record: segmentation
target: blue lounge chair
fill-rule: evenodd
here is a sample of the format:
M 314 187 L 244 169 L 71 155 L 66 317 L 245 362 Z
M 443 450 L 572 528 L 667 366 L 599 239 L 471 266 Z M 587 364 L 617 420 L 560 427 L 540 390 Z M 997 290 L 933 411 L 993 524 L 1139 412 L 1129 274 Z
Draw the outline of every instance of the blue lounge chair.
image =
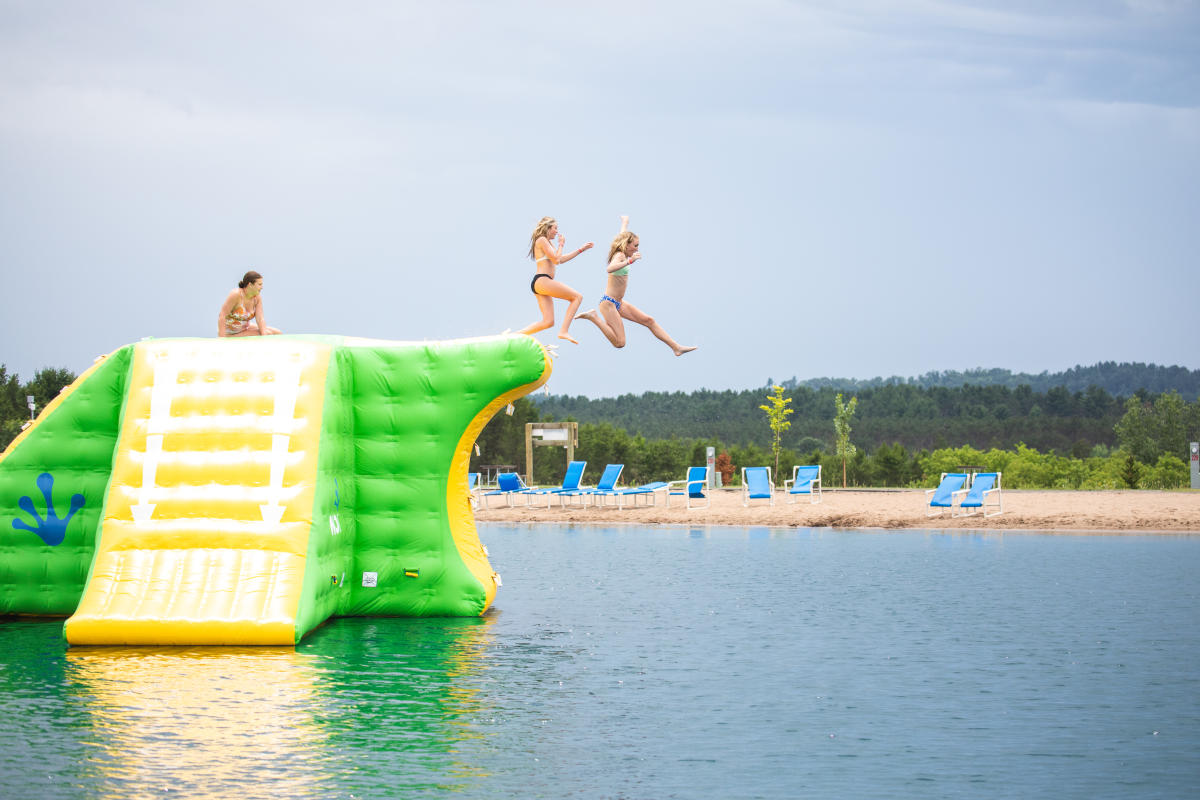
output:
M 531 491 L 523 482 L 518 473 L 500 473 L 497 478 L 497 489 L 481 493 L 485 508 L 490 506 L 490 502 L 487 498 L 494 496 L 503 496 L 509 508 L 513 506 L 513 497 L 517 495 L 526 495 Z
M 561 486 L 555 487 L 530 488 L 526 500 L 527 505 L 536 497 L 546 496 L 547 501 L 547 508 L 549 508 L 551 499 L 562 493 L 579 491 L 587 461 L 570 461 Z
M 954 516 L 968 516 L 981 509 L 984 517 L 997 515 L 1002 513 L 1002 503 L 1000 482 L 1002 473 L 996 472 L 975 473 L 969 488 L 955 493 L 964 495 L 958 505 L 959 512 Z M 992 506 L 996 509 L 992 514 L 988 514 L 988 508 Z
M 665 494 L 668 486 L 667 482 L 658 481 L 640 485 L 636 487 L 617 489 L 605 496 L 611 496 L 616 497 L 619 509 L 623 509 L 626 499 L 632 498 L 634 506 L 638 505 L 639 498 L 646 501 L 645 505 L 654 505 L 656 495 L 661 492 Z
M 927 516 L 941 515 L 945 510 L 953 508 L 954 495 L 961 490 L 967 479 L 967 473 L 942 473 L 940 484 L 936 489 L 926 490 L 926 494 L 929 498 L 927 502 Z
M 751 499 L 768 499 L 771 506 L 773 506 L 773 483 L 771 479 L 770 467 L 742 467 L 743 496 L 744 506 L 748 506 Z
M 821 502 L 821 465 L 808 465 L 804 466 L 796 465 L 793 472 L 793 478 L 784 481 L 784 488 L 788 493 L 788 503 L 796 503 L 796 496 L 802 494 L 810 494 L 810 502 L 814 504 Z
M 686 497 L 686 507 L 690 509 L 695 501 L 704 500 L 704 507 L 710 506 L 710 500 L 704 491 L 707 487 L 708 479 L 708 467 L 689 467 L 686 480 L 669 482 L 667 492 L 667 506 L 670 507 L 670 497 L 675 496 Z M 681 489 L 673 489 L 678 486 L 684 487 Z
M 585 507 L 590 496 L 594 506 L 600 497 L 614 492 L 621 473 L 623 469 L 623 464 L 607 464 L 601 478 L 595 487 L 582 488 L 572 491 L 563 491 L 558 493 L 560 505 L 565 504 L 565 499 L 571 497 L 580 497 L 582 502 Z

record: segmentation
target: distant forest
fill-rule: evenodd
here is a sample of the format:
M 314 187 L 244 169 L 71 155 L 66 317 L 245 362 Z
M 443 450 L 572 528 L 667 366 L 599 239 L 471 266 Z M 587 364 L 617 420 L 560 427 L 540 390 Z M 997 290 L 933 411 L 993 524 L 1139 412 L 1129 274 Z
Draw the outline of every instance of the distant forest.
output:
M 1026 385 L 1035 392 L 1046 392 L 1059 386 L 1073 392 L 1082 392 L 1093 386 L 1103 389 L 1112 395 L 1128 397 L 1140 391 L 1154 395 L 1173 390 L 1185 398 L 1200 396 L 1200 370 L 1190 370 L 1184 367 L 1137 363 L 1102 362 L 1091 366 L 1076 366 L 1059 373 L 1042 372 L 1038 374 L 1016 373 L 1003 369 L 976 369 L 964 371 L 933 371 L 914 378 L 891 377 L 866 379 L 834 378 L 818 378 L 801 381 L 794 377 L 777 382 L 786 389 L 804 387 L 815 390 L 829 388 L 850 392 L 890 385 L 905 385 L 923 388 L 957 388 L 964 385 L 981 386 L 1002 386 L 1013 389 Z M 766 386 L 777 383 L 768 378 Z
M 1117 443 L 1114 428 L 1125 412 L 1125 400 L 1132 395 L 1147 399 L 1174 389 L 1187 401 L 1200 396 L 1200 371 L 1146 364 L 1109 362 L 1053 374 L 1027 375 L 998 369 L 930 373 L 915 379 L 818 379 L 801 382 L 792 379 L 779 382 L 792 400 L 791 427 L 783 435 L 782 446 L 800 452 L 832 449 L 834 397 L 839 393 L 859 398 L 853 425 L 853 442 L 870 451 L 881 445 L 898 443 L 911 450 L 969 446 L 981 449 L 1011 449 L 1022 443 L 1038 450 L 1083 458 L 1099 445 L 1109 449 Z M 606 423 L 648 439 L 681 438 L 716 439 L 733 444 L 769 446 L 770 434 L 762 406 L 770 387 L 756 389 L 642 394 L 600 399 L 560 396 L 532 397 L 542 419 L 571 420 L 595 424 Z
M 1081 458 L 1118 444 L 1115 427 L 1122 419 L 1130 396 L 1148 403 L 1164 393 L 1176 391 L 1185 403 L 1200 399 L 1200 370 L 1135 363 L 1107 362 L 1051 374 L 1030 375 L 999 369 L 932 372 L 917 378 L 780 380 L 792 402 L 791 427 L 782 435 L 781 446 L 799 453 L 833 450 L 834 398 L 838 392 L 859 398 L 851 437 L 855 445 L 872 453 L 882 445 L 899 444 L 912 451 L 969 446 L 982 450 L 1011 449 L 1022 443 L 1039 451 Z M 755 389 L 642 394 L 600 399 L 535 394 L 528 399 L 529 419 L 578 421 L 585 424 L 608 425 L 648 440 L 684 439 L 769 448 L 771 435 L 762 406 L 771 390 L 766 386 Z M 29 418 L 25 398 L 32 395 L 39 411 L 76 377 L 65 369 L 41 369 L 26 383 L 0 365 L 0 449 L 9 444 Z M 483 436 L 496 457 L 517 458 L 523 453 L 523 431 L 517 431 L 504 446 L 490 441 L 511 417 L 491 423 Z M 1200 430 L 1186 430 L 1182 434 L 1194 438 Z

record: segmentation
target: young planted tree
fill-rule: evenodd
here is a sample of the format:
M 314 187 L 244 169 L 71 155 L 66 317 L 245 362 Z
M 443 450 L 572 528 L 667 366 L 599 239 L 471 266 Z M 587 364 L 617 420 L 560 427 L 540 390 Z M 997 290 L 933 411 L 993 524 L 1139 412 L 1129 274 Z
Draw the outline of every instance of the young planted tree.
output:
M 774 480 L 778 480 L 782 433 L 788 429 L 791 424 L 785 417 L 793 413 L 793 409 L 787 408 L 793 399 L 783 397 L 783 387 L 776 384 L 773 388 L 773 394 L 767 397 L 769 405 L 762 405 L 758 407 L 766 412 L 770 428 L 773 435 L 772 446 L 775 462 Z
M 836 453 L 842 458 L 843 474 L 843 488 L 846 488 L 846 464 L 849 457 L 853 456 L 856 451 L 855 446 L 849 442 L 849 438 L 851 429 L 850 422 L 855 412 L 857 404 L 857 397 L 852 397 L 848 404 L 843 404 L 842 393 L 837 393 L 835 400 L 835 415 L 834 422 L 836 442 Z

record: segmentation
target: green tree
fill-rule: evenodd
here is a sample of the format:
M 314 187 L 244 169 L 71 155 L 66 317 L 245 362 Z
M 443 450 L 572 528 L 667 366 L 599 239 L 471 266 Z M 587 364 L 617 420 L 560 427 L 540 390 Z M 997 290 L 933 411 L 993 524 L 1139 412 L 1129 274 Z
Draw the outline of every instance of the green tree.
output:
M 858 401 L 857 397 L 852 397 L 849 403 L 843 404 L 843 395 L 839 392 L 835 399 L 835 415 L 834 422 L 836 445 L 836 454 L 841 458 L 843 475 L 843 489 L 846 485 L 846 468 L 847 458 L 855 454 L 856 448 L 849 440 L 851 429 L 850 422 L 856 410 Z
M 76 375 L 66 368 L 44 368 L 35 373 L 34 378 L 25 385 L 25 394 L 34 396 L 38 409 L 42 409 L 58 395 L 63 389 L 75 380 Z
M 1138 489 L 1141 473 L 1141 466 L 1136 460 L 1132 453 L 1127 454 L 1120 471 L 1120 476 L 1125 485 L 1131 489 Z
M 1171 454 L 1163 454 L 1159 459 L 1156 465 L 1147 468 L 1141 483 L 1144 488 L 1157 489 L 1175 489 L 1187 487 L 1189 480 L 1189 471 L 1188 464 L 1181 459 Z
M 775 466 L 774 475 L 777 482 L 779 473 L 779 464 L 781 448 L 781 439 L 783 432 L 790 428 L 791 423 L 785 418 L 794 411 L 787 407 L 793 400 L 783 397 L 784 388 L 779 385 L 774 385 L 772 394 L 767 397 L 769 405 L 765 404 L 758 407 L 766 412 L 770 428 L 772 432 L 772 451 L 774 456 Z
M 872 462 L 872 472 L 877 483 L 893 487 L 906 485 L 908 479 L 906 474 L 909 461 L 909 456 L 903 445 L 897 442 L 890 446 L 884 444 L 879 446 L 873 455 Z
M 1200 400 L 1194 407 L 1186 403 L 1176 390 L 1160 394 L 1152 403 L 1137 396 L 1129 398 L 1125 406 L 1125 414 L 1114 428 L 1120 447 L 1133 455 L 1138 461 L 1148 465 L 1156 464 L 1161 455 L 1181 457 L 1187 452 L 1187 431 L 1190 419 L 1194 419 L 1200 407 Z
M 17 419 L 28 416 L 24 396 L 19 378 L 16 374 L 9 374 L 5 365 L 0 363 L 0 420 Z

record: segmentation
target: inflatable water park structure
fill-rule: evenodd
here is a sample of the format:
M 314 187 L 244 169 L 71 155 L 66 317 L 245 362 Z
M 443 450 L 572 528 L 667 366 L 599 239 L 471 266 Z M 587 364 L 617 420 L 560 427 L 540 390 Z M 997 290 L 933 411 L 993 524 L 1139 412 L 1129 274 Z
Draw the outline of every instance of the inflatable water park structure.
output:
M 70 645 L 294 645 L 309 631 L 334 616 L 475 616 L 488 610 L 499 583 L 476 532 L 467 482 L 469 456 L 478 434 L 499 409 L 547 382 L 551 371 L 549 354 L 532 336 L 508 335 L 451 341 L 411 343 L 319 336 L 151 340 L 125 346 L 99 360 L 56 398 L 0 456 L 0 549 L 0 614 L 65 615 L 64 636 Z

